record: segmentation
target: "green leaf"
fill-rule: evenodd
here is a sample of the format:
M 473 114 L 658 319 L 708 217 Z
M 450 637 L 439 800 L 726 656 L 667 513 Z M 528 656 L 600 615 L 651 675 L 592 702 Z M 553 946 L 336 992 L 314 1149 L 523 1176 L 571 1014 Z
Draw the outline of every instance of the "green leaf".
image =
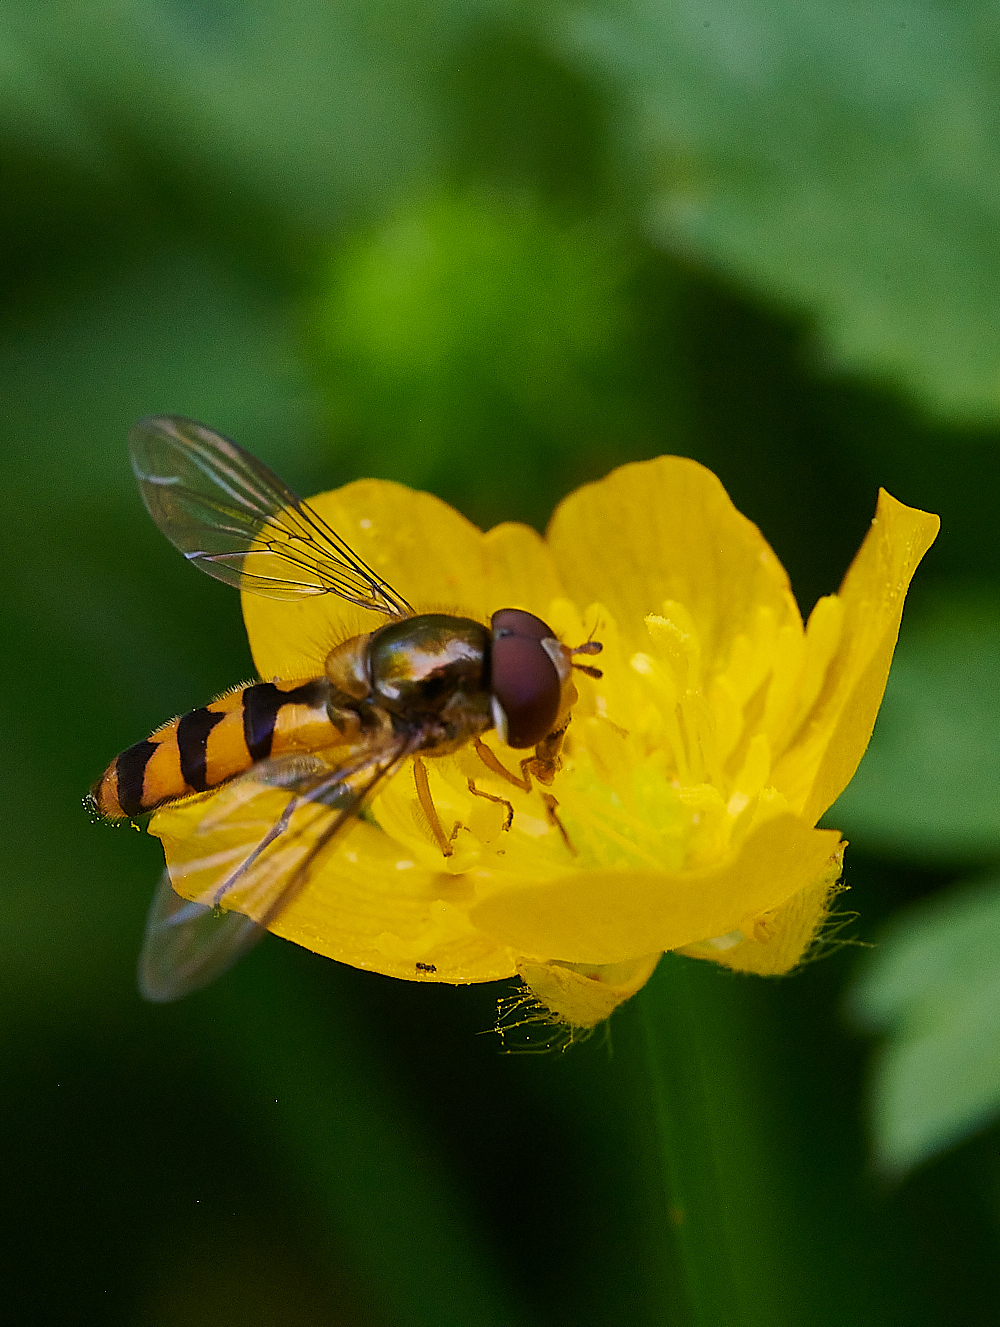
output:
M 104 170 L 108 164 L 104 144 L 61 79 L 33 54 L 30 45 L 19 40 L 10 10 L 0 14 L 0 145 L 41 159 L 56 158 L 65 164 L 71 162 L 78 168 Z
M 1000 856 L 1000 624 L 1000 605 L 993 598 L 974 599 L 965 594 L 953 602 L 940 601 L 936 607 L 906 622 L 871 745 L 855 777 L 824 820 L 843 829 L 858 847 L 883 854 L 934 861 L 943 864 Z
M 875 1059 L 872 1087 L 872 1124 L 877 1158 L 886 1169 L 902 1172 L 956 1143 L 1000 1116 L 1000 876 L 949 892 L 896 918 L 851 994 L 851 1009 L 859 1021 L 888 1034 Z
M 815 317 L 826 357 L 848 368 L 903 385 L 941 413 L 961 420 L 1000 416 L 1000 321 L 996 318 L 995 292 L 1000 260 L 1000 142 L 995 131 L 1000 99 L 994 52 L 1000 23 L 995 6 L 978 0 L 941 0 L 902 6 L 892 0 L 680 0 L 589 0 L 561 7 L 551 29 L 560 48 L 607 84 L 618 106 L 618 154 L 636 186 L 650 231 L 669 249 L 681 251 Z
M 55 71 L 63 85 L 88 107 L 114 140 L 140 147 L 169 185 L 177 171 L 201 195 L 207 208 L 235 193 L 310 227 L 329 227 L 343 210 L 369 205 L 428 167 L 436 156 L 439 112 L 432 89 L 442 51 L 461 37 L 482 8 L 481 0 L 397 0 L 375 7 L 358 0 L 335 4 L 309 0 L 290 5 L 279 0 L 97 0 L 84 6 L 69 0 L 40 6 L 28 0 L 12 0 L 5 15 L 13 36 L 40 66 Z

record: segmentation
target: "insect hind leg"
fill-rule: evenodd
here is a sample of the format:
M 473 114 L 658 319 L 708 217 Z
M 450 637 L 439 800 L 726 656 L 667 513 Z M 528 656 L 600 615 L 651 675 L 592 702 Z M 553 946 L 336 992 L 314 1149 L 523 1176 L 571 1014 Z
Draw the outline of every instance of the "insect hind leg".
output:
M 217 910 L 221 907 L 223 898 L 249 871 L 267 849 L 287 830 L 296 811 L 302 806 L 311 803 L 334 809 L 340 806 L 353 804 L 351 794 L 344 771 L 339 771 L 304 793 L 293 793 L 279 818 L 243 861 L 226 878 L 215 890 L 211 906 Z M 266 921 L 259 923 L 264 926 Z
M 228 876 L 216 890 L 213 899 L 213 907 L 219 908 L 223 897 L 251 867 L 265 850 L 285 831 L 295 810 L 302 800 L 296 796 L 291 799 L 279 819 L 243 862 Z

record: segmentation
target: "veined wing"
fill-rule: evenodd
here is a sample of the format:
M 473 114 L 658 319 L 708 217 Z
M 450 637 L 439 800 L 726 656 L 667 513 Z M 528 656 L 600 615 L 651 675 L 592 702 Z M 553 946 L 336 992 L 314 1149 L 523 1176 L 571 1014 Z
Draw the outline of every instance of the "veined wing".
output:
M 225 912 L 183 899 L 173 891 L 168 870 L 164 870 L 156 888 L 147 919 L 145 938 L 137 968 L 137 984 L 142 997 L 151 1002 L 170 1002 L 208 985 L 231 967 L 266 935 L 267 931 L 245 915 L 233 911 Z
M 217 579 L 264 597 L 287 600 L 329 593 L 362 607 L 398 617 L 412 612 L 409 604 L 367 566 L 335 531 L 270 470 L 239 445 L 196 422 L 179 416 L 153 416 L 140 420 L 129 432 L 131 463 L 147 510 L 162 532 L 196 566 Z
M 208 984 L 227 970 L 262 938 L 270 924 L 307 885 L 328 847 L 349 826 L 382 781 L 396 771 L 415 747 L 411 739 L 401 738 L 374 753 L 361 754 L 352 764 L 336 768 L 318 755 L 293 755 L 262 761 L 210 799 L 197 829 L 170 847 L 170 863 L 154 896 L 138 966 L 138 987 L 145 998 L 158 1002 L 173 1001 Z

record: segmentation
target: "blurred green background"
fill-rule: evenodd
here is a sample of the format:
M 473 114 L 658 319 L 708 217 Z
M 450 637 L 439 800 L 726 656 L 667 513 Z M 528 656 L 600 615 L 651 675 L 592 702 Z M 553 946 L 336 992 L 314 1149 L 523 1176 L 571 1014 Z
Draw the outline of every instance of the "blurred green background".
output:
M 236 594 L 188 569 L 144 515 L 127 462 L 125 431 L 140 414 L 182 412 L 236 437 L 305 494 L 371 474 L 430 488 L 483 525 L 514 517 L 542 527 L 560 496 L 624 461 L 676 451 L 712 466 L 788 567 L 803 610 L 838 584 L 872 517 L 878 486 L 943 517 L 942 535 L 917 577 L 880 726 L 858 778 L 826 820 L 849 835 L 846 944 L 791 979 L 767 982 L 667 959 L 652 983 L 666 1054 L 694 1060 L 731 1245 L 732 1325 L 1000 1324 L 1000 963 L 1000 6 L 974 0 L 552 0 L 8 0 L 0 12 L 0 433 L 7 504 L 2 626 L 7 777 L 3 858 L 2 1318 L 6 1323 L 210 1327 L 493 1327 L 680 1323 L 630 1011 L 568 1054 L 506 1055 L 489 1030 L 504 989 L 394 984 L 271 940 L 218 985 L 171 1008 L 142 1005 L 132 975 L 160 846 L 142 835 L 90 825 L 79 798 L 110 758 L 163 721 L 252 674 Z

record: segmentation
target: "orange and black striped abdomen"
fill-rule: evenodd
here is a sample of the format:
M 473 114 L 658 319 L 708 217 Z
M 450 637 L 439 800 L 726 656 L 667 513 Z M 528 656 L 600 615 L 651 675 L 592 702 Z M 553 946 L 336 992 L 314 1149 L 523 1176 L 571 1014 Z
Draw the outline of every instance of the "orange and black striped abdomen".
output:
M 150 736 L 120 754 L 90 791 L 99 814 L 115 819 L 138 816 L 169 802 L 217 787 L 263 759 L 293 751 L 316 751 L 345 742 L 345 734 L 331 722 L 327 707 L 331 684 L 322 677 L 304 681 L 250 684 L 169 722 Z

